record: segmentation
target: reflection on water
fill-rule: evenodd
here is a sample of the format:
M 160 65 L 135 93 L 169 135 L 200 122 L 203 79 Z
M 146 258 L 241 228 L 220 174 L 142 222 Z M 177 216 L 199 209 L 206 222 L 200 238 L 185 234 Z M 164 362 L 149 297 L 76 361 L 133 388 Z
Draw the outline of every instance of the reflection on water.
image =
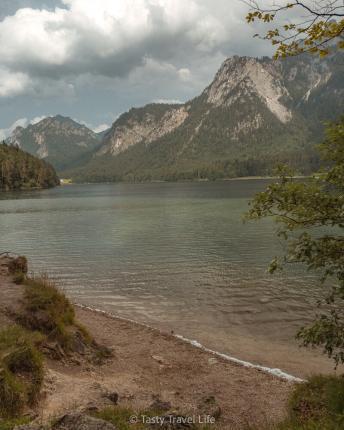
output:
M 309 314 L 309 304 L 315 304 L 308 291 L 312 280 L 294 267 L 292 272 L 279 277 L 272 277 L 266 273 L 266 267 L 273 256 L 281 252 L 281 245 L 274 235 L 275 226 L 270 219 L 255 223 L 242 224 L 242 215 L 247 209 L 248 198 L 266 186 L 267 181 L 249 180 L 210 183 L 160 184 L 117 184 L 75 185 L 41 191 L 0 194 L 0 249 L 27 255 L 34 272 L 46 272 L 59 281 L 70 297 L 78 301 L 161 327 L 178 331 L 183 334 L 212 339 L 212 345 L 224 350 L 223 337 L 232 335 L 247 336 L 271 340 L 288 340 Z

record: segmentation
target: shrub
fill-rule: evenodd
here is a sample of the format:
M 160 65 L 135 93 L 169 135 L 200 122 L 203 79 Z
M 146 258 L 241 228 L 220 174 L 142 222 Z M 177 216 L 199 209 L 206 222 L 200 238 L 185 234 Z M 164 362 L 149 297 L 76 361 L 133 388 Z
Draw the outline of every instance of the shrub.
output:
M 25 389 L 23 385 L 17 380 L 13 374 L 9 372 L 6 368 L 0 368 L 0 416 L 7 418 L 16 416 L 21 413 L 25 405 Z
M 0 423 L 0 430 L 12 430 L 18 426 L 28 424 L 30 421 L 31 420 L 27 417 L 23 417 L 19 418 L 6 420 L 1 420 Z
M 25 274 L 22 272 L 15 272 L 13 276 L 13 280 L 17 285 L 18 283 L 18 285 L 23 283 L 25 279 Z
M 344 429 L 344 376 L 341 377 L 317 375 L 310 378 L 308 382 L 298 385 L 291 397 L 290 402 L 290 417 L 301 423 L 312 421 L 318 422 L 331 420 L 336 421 L 342 419 Z
M 43 380 L 43 361 L 42 356 L 36 347 L 42 340 L 41 336 L 36 333 L 29 333 L 19 326 L 12 326 L 0 332 L 0 415 L 6 418 L 18 416 L 26 405 L 33 406 L 38 399 Z
M 344 429 L 344 376 L 333 376 L 317 375 L 312 377 L 306 382 L 296 386 L 290 398 L 287 418 L 281 423 L 267 425 L 263 427 L 248 427 L 252 430 L 333 430 Z
M 36 330 L 47 335 L 50 340 L 55 340 L 66 350 L 71 347 L 71 335 L 68 331 L 68 326 L 73 326 L 75 316 L 73 307 L 65 295 L 58 290 L 55 285 L 46 278 L 28 278 L 25 282 L 26 287 L 24 297 L 24 312 L 20 315 L 19 320 L 24 326 L 32 330 Z
M 47 336 L 47 340 L 55 342 L 61 347 L 64 352 L 77 352 L 84 353 L 86 347 L 92 344 L 93 340 L 85 328 L 75 322 L 75 316 L 74 307 L 62 292 L 46 277 L 41 278 L 27 278 L 25 282 L 24 307 L 23 312 L 19 315 L 18 320 L 22 325 L 31 330 L 36 330 Z
M 26 274 L 28 270 L 28 265 L 27 260 L 25 256 L 19 256 L 19 257 L 11 259 L 11 261 L 9 263 L 8 268 L 10 273 L 13 274 L 19 273 Z

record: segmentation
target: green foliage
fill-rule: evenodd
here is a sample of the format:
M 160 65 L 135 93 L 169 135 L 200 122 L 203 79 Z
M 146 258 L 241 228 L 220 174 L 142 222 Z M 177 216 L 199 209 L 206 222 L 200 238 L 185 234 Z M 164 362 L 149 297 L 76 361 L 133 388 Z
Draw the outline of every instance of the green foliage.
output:
M 0 332 L 0 416 L 6 418 L 16 417 L 21 413 L 26 405 L 33 405 L 37 401 L 43 381 L 43 359 L 36 346 L 42 341 L 42 337 L 35 333 L 30 333 L 18 326 L 13 326 Z
M 19 285 L 23 283 L 25 279 L 25 274 L 23 272 L 17 271 L 19 272 L 15 272 L 13 276 L 13 281 L 17 284 Z
M 249 429 L 254 430 L 338 430 L 344 428 L 344 377 L 316 375 L 310 378 L 307 382 L 297 385 L 291 395 L 288 407 L 288 415 L 286 419 L 279 423 L 257 428 L 255 427 Z
M 22 425 L 27 424 L 30 422 L 30 418 L 26 417 L 20 417 L 22 418 L 8 419 L 4 420 L 0 420 L 0 430 L 12 430 L 16 427 Z
M 115 407 L 108 407 L 96 413 L 95 417 L 102 419 L 111 423 L 119 430 L 131 430 L 129 429 L 138 430 L 142 430 L 146 428 L 142 422 L 134 423 L 130 423 L 130 418 L 137 415 L 133 409 L 126 407 L 117 406 Z
M 59 180 L 53 167 L 47 163 L 26 153 L 15 147 L 8 146 L 4 143 L 0 145 L 0 190 L 30 189 L 31 188 L 47 188 L 55 186 L 59 184 Z
M 28 267 L 27 260 L 25 256 L 19 256 L 16 258 L 11 259 L 8 265 L 8 267 L 9 273 L 13 275 L 13 279 L 16 284 L 22 284 L 26 278 L 27 270 L 28 272 Z
M 23 309 L 18 318 L 19 323 L 30 330 L 36 330 L 46 336 L 48 342 L 52 341 L 57 343 L 65 353 L 76 352 L 81 348 L 83 349 L 87 346 L 91 346 L 97 355 L 96 361 L 100 363 L 112 354 L 104 347 L 102 347 L 96 343 L 86 329 L 75 321 L 75 314 L 74 307 L 63 293 L 45 276 L 40 278 L 26 278 L 24 281 L 25 287 L 25 291 L 23 303 Z
M 284 58 L 288 56 L 294 56 L 306 52 L 314 54 L 318 54 L 320 58 L 326 56 L 335 49 L 344 49 L 344 42 L 342 37 L 344 33 L 344 7 L 342 2 L 321 0 L 310 4 L 306 1 L 287 1 L 277 5 L 273 2 L 270 6 L 265 3 L 253 0 L 247 0 L 246 3 L 250 6 L 250 10 L 246 16 L 246 21 L 251 24 L 257 20 L 265 24 L 269 24 L 282 15 L 283 19 L 290 11 L 294 12 L 291 18 L 285 21 L 285 23 L 275 28 L 270 28 L 263 38 L 270 41 L 272 45 L 276 47 L 275 58 Z M 299 11 L 299 17 L 294 13 Z
M 31 330 L 36 330 L 48 336 L 49 339 L 57 341 L 63 348 L 67 350 L 71 348 L 72 337 L 69 328 L 73 326 L 75 322 L 74 308 L 64 294 L 57 289 L 55 285 L 46 278 L 29 278 L 25 281 L 24 312 L 19 316 L 19 320 L 23 325 Z
M 308 382 L 298 385 L 291 396 L 289 407 L 291 418 L 300 422 L 314 421 L 319 423 L 324 420 L 330 420 L 339 424 L 340 419 L 344 425 L 344 377 L 317 375 L 310 378 Z
M 119 430 L 143 430 L 153 428 L 141 417 L 157 417 L 161 416 L 161 412 L 152 410 L 146 410 L 136 411 L 130 407 L 116 406 L 114 407 L 108 407 L 94 414 L 95 417 L 102 419 L 111 423 Z M 186 427 L 195 430 L 209 430 L 211 429 L 216 430 L 218 426 L 212 425 L 203 425 L 191 424 Z M 135 422 L 130 419 L 135 416 L 137 419 Z M 166 428 L 165 426 L 162 428 Z
M 281 259 L 275 258 L 270 267 L 271 272 L 282 268 L 285 264 L 298 263 L 305 265 L 307 269 L 318 274 L 320 282 L 324 285 L 326 293 L 323 301 L 319 302 L 319 314 L 312 325 L 302 328 L 297 335 L 305 346 L 321 346 L 326 354 L 334 359 L 335 363 L 344 363 L 344 238 L 343 233 L 344 218 L 344 116 L 340 121 L 327 126 L 327 138 L 321 146 L 321 152 L 326 163 L 322 175 L 305 182 L 295 181 L 286 167 L 280 169 L 280 181 L 272 184 L 263 192 L 257 195 L 251 205 L 247 218 L 258 219 L 265 217 L 274 217 L 279 225 L 279 237 L 286 241 L 288 245 L 287 254 Z

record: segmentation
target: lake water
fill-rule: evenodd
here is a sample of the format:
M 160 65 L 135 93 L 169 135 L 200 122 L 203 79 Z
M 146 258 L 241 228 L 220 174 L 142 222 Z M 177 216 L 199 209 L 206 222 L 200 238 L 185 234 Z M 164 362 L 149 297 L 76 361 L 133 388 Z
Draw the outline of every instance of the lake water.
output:
M 299 361 L 304 359 L 304 353 L 298 351 L 292 338 L 296 331 L 312 314 L 317 294 L 311 278 L 296 268 L 281 276 L 270 276 L 266 270 L 270 260 L 281 251 L 283 246 L 274 234 L 276 227 L 271 219 L 243 224 L 242 216 L 248 207 L 248 200 L 257 192 L 264 189 L 269 181 L 262 180 L 242 180 L 207 183 L 104 184 L 64 186 L 49 190 L 0 194 L 0 251 L 9 251 L 28 256 L 31 270 L 37 273 L 47 273 L 56 280 L 73 300 L 166 330 L 170 330 L 201 341 L 210 347 L 232 355 L 270 365 L 279 365 L 287 350 L 299 355 Z M 297 365 L 292 365 L 293 359 L 283 363 L 287 369 L 297 370 Z

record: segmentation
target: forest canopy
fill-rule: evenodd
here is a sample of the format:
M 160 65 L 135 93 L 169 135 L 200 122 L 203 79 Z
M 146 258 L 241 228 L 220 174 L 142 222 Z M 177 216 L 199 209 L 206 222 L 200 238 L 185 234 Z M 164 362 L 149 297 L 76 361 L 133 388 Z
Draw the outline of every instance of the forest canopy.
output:
M 59 184 L 59 180 L 53 167 L 49 164 L 23 151 L 16 147 L 6 145 L 4 142 L 0 146 L 0 190 L 30 189 L 31 188 L 47 188 L 55 186 Z

